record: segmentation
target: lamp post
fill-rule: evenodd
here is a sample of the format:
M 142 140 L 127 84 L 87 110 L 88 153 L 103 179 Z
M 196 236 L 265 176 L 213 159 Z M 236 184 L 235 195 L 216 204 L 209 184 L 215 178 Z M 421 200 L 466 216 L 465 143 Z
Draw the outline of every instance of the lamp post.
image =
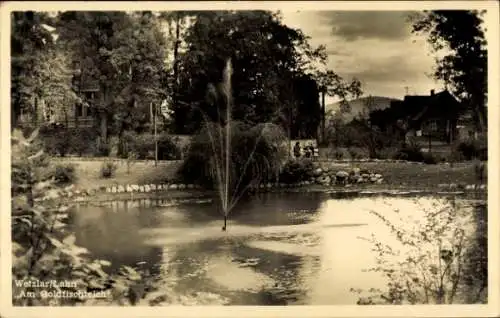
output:
M 154 126 L 155 144 L 155 167 L 157 166 L 158 162 L 158 146 L 157 129 L 157 112 L 156 105 L 155 103 L 154 110 Z
M 323 143 L 325 138 L 325 116 L 326 118 L 325 109 L 325 102 L 326 88 L 327 87 L 323 86 L 321 88 L 321 113 L 320 132 L 320 142 Z
M 154 132 L 155 150 L 155 167 L 157 166 L 158 162 L 158 149 L 157 130 L 157 112 L 156 105 L 152 102 L 150 102 L 150 107 L 153 117 L 153 123 L 154 129 L 153 127 Z

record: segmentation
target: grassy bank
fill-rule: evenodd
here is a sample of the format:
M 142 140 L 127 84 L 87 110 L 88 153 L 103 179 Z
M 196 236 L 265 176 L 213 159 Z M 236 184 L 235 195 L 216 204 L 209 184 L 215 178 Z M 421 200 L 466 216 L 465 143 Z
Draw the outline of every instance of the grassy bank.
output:
M 447 164 L 427 165 L 398 162 L 361 162 L 353 163 L 321 162 L 320 165 L 334 171 L 347 170 L 356 167 L 369 170 L 382 175 L 384 180 L 383 184 L 375 186 L 390 189 L 434 189 L 440 184 L 477 184 L 473 162 L 464 162 L 451 165 Z M 135 184 L 155 184 L 164 183 L 174 178 L 177 170 L 180 166 L 181 161 L 160 161 L 156 167 L 152 161 L 137 161 L 130 166 L 129 173 L 125 161 L 117 162 L 117 170 L 111 178 L 101 178 L 100 171 L 103 161 L 83 160 L 72 160 L 71 163 L 75 165 L 76 178 L 75 187 L 81 189 L 94 188 L 104 186 Z M 370 187 L 368 184 L 361 187 Z
M 337 163 L 324 163 L 321 165 L 333 170 L 347 170 L 353 167 L 357 167 L 361 169 L 366 169 L 383 175 L 385 188 L 434 188 L 441 184 L 473 184 L 477 183 L 473 162 L 466 162 L 456 163 L 452 165 L 446 164 L 438 164 L 434 165 L 418 164 L 399 162 L 363 162 L 359 163 L 349 163 L 345 164 Z
M 88 160 L 72 160 L 70 161 L 57 161 L 59 162 L 70 163 L 75 165 L 76 178 L 75 187 L 81 189 L 95 188 L 102 186 L 122 185 L 131 184 L 154 184 L 163 183 L 173 178 L 181 162 L 177 161 L 161 161 L 156 167 L 153 161 L 137 161 L 132 164 L 127 172 L 127 164 L 123 161 L 116 161 L 117 168 L 114 174 L 111 178 L 101 178 L 100 173 L 102 161 Z

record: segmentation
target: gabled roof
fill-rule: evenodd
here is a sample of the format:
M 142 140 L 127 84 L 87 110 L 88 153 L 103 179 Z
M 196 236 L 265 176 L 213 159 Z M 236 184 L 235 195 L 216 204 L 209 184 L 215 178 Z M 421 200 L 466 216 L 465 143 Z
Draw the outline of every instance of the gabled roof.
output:
M 411 119 L 416 120 L 420 120 L 424 115 L 426 113 L 431 109 L 436 109 L 436 107 L 450 107 L 450 101 L 453 101 L 457 105 L 460 103 L 446 90 L 442 90 L 444 91 L 428 96 L 424 96 L 425 98 L 418 99 L 418 102 L 422 103 L 423 109 Z M 418 96 L 421 97 L 423 96 Z

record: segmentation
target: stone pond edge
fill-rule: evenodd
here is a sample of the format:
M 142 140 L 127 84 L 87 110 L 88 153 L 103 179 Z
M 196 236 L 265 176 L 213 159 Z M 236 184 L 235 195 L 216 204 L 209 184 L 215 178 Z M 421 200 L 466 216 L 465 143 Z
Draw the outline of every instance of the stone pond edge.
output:
M 173 183 L 169 184 L 122 185 L 104 186 L 88 189 L 77 189 L 72 185 L 65 188 L 57 194 L 57 197 L 62 199 L 62 201 L 75 203 L 93 201 L 129 200 L 138 199 L 155 199 L 177 197 L 194 197 L 207 196 L 214 191 L 204 189 L 199 186 L 188 184 L 179 184 Z M 462 194 L 474 192 L 483 192 L 487 190 L 487 184 L 458 184 L 454 183 L 437 185 L 437 188 L 429 189 L 411 189 L 407 188 L 393 189 L 384 188 L 380 189 L 370 189 L 369 187 L 357 186 L 352 184 L 338 185 L 328 185 L 314 184 L 308 181 L 295 184 L 285 184 L 281 183 L 275 184 L 269 183 L 264 185 L 260 185 L 254 192 L 264 193 L 269 192 L 289 192 L 296 193 L 300 192 L 309 193 L 317 192 L 330 194 L 341 193 L 369 194 L 390 195 L 419 194 Z

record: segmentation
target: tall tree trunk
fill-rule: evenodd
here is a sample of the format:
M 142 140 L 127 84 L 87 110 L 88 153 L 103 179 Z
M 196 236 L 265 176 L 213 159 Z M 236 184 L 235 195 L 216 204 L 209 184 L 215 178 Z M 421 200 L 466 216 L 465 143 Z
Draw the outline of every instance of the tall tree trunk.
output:
M 175 28 L 175 39 L 173 51 L 174 56 L 173 75 L 172 100 L 173 108 L 177 110 L 178 102 L 178 97 L 179 75 L 179 65 L 178 60 L 180 41 L 180 22 L 181 18 L 179 13 L 176 13 Z
M 100 114 L 100 124 L 101 138 L 101 142 L 104 144 L 108 143 L 107 142 L 107 124 L 108 126 L 107 119 L 107 114 L 105 111 L 101 111 Z
M 18 120 L 20 116 L 20 111 L 19 107 L 21 106 L 15 106 L 11 108 L 11 133 L 16 127 L 17 129 L 18 121 Z M 14 104 L 19 103 L 16 101 L 14 101 Z
M 100 124 L 100 128 L 101 144 L 107 144 L 108 138 L 107 130 L 108 126 L 107 117 L 107 102 L 108 98 L 107 94 L 107 90 L 106 88 L 101 86 L 101 98 L 99 116 Z

